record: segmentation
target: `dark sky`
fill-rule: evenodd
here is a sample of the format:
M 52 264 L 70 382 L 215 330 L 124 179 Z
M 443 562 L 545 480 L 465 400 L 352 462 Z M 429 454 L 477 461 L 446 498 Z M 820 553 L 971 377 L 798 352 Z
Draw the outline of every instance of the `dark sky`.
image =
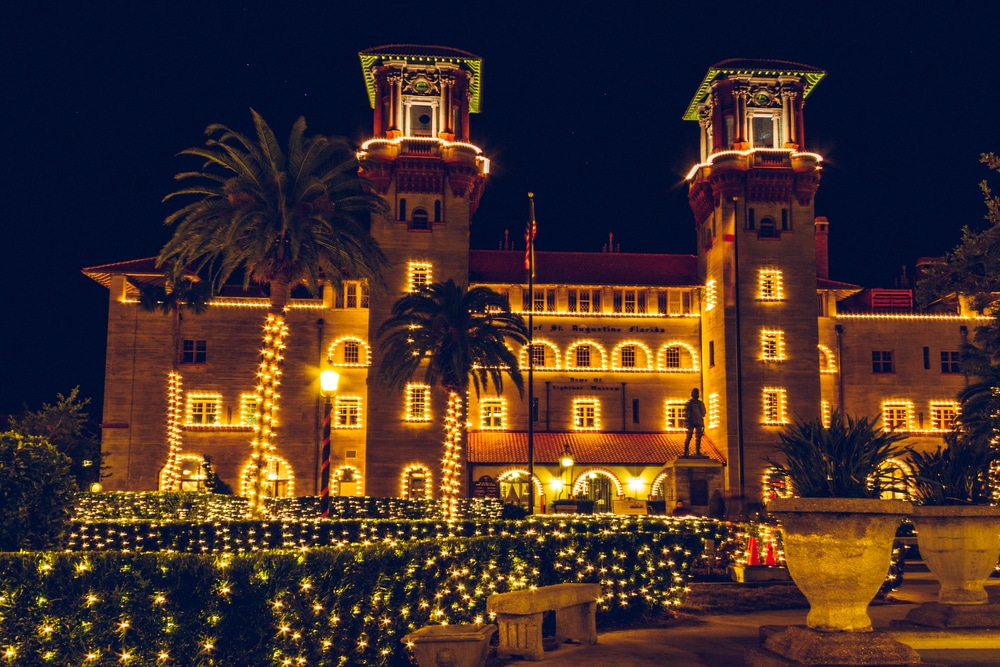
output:
M 5 302 L 0 413 L 35 407 L 80 384 L 83 394 L 101 400 L 107 291 L 79 273 L 82 267 L 155 255 L 170 233 L 161 223 L 169 209 L 159 201 L 173 187 L 172 174 L 195 166 L 174 154 L 202 142 L 204 126 L 217 121 L 250 132 L 249 106 L 258 109 L 281 137 L 300 114 L 313 132 L 344 135 L 359 143 L 370 136 L 371 118 L 356 52 L 391 43 L 440 44 L 464 49 L 484 57 L 482 113 L 473 117 L 472 136 L 492 160 L 493 170 L 474 225 L 473 247 L 496 248 L 506 228 L 518 239 L 526 216 L 526 192 L 535 191 L 541 250 L 599 250 L 612 231 L 623 252 L 694 252 L 694 237 L 683 176 L 697 159 L 698 126 L 680 118 L 710 64 L 732 57 L 785 59 L 821 67 L 829 73 L 806 102 L 806 147 L 826 157 L 816 210 L 831 221 L 831 278 L 886 287 L 919 256 L 941 254 L 958 242 L 961 226 L 982 224 L 979 152 L 1000 149 L 995 41 L 1000 5 L 994 2 L 936 3 L 927 11 L 913 3 L 609 2 L 587 10 L 582 2 L 420 2 L 400 3 L 317 1 L 200 2 L 147 0 L 140 2 L 23 2 L 0 10 L 2 113 L 4 261 L 0 265 Z

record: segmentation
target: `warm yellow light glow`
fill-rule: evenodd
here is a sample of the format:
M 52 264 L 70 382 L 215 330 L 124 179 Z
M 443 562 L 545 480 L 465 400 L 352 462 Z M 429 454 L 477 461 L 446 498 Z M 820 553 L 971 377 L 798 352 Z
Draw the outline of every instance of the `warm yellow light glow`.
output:
M 584 339 L 573 342 L 567 349 L 565 359 L 565 369 L 602 370 L 607 370 L 607 354 L 603 346 L 593 339 Z M 585 360 L 585 364 L 578 363 Z M 587 354 L 582 354 L 585 350 Z
M 784 300 L 783 285 L 783 274 L 780 270 L 768 268 L 759 270 L 758 275 L 758 299 L 764 301 L 780 301 Z
M 664 372 L 697 372 L 699 368 L 699 359 L 697 351 L 689 344 L 679 341 L 671 341 L 660 347 L 657 356 L 657 371 Z
M 432 271 L 432 264 L 425 262 L 410 261 L 408 265 L 408 275 L 407 291 L 412 293 L 425 288 L 433 282 Z
M 782 361 L 786 359 L 785 352 L 785 338 L 784 331 L 769 329 L 763 329 L 760 336 L 761 348 L 761 359 L 765 361 Z
M 325 370 L 320 373 L 321 394 L 326 397 L 332 396 L 337 390 L 340 376 L 337 372 L 330 370 Z
M 535 338 L 532 343 L 536 348 L 543 349 L 546 363 L 540 364 L 536 361 L 534 364 L 534 370 L 548 371 L 549 370 L 559 370 L 561 366 L 559 349 L 555 344 L 548 340 Z M 520 369 L 524 370 L 528 368 L 528 356 L 530 346 L 524 344 L 519 353 L 519 365 Z
M 489 398 L 483 399 L 480 403 L 480 430 L 507 430 L 507 400 L 503 398 Z
M 831 424 L 832 416 L 832 408 L 830 402 L 823 400 L 821 403 L 821 415 L 822 425 L 826 428 L 830 428 Z
M 431 499 L 433 486 L 432 479 L 432 473 L 426 466 L 419 464 L 412 464 L 404 468 L 401 477 L 401 497 L 415 499 Z M 410 483 L 415 479 L 419 479 L 421 483 L 418 487 Z M 415 491 L 420 491 L 421 495 L 415 495 Z
M 594 467 L 584 470 L 576 479 L 572 486 L 572 492 L 574 496 L 586 495 L 588 483 L 599 475 L 607 478 L 614 484 L 616 491 L 617 497 L 624 497 L 624 486 L 617 476 L 609 470 L 605 468 Z
M 788 423 L 787 404 L 787 389 L 776 387 L 765 387 L 762 392 L 762 423 L 768 425 L 782 425 Z
M 360 338 L 353 336 L 342 336 L 331 343 L 328 352 L 328 362 L 336 367 L 357 368 L 369 367 L 371 363 L 371 350 L 369 345 Z
M 960 405 L 957 401 L 949 400 L 932 400 L 930 403 L 931 427 L 931 431 L 946 432 L 951 431 L 954 427 L 956 419 L 960 413 Z
M 338 467 L 332 471 L 331 475 L 332 487 L 336 495 L 346 495 L 341 485 L 347 482 L 343 479 L 346 475 L 354 484 L 354 496 L 364 496 L 362 474 L 360 470 L 353 466 L 344 464 Z
M 718 296 L 717 281 L 713 279 L 707 281 L 705 287 L 705 312 L 710 311 L 716 308 Z
M 406 385 L 405 392 L 406 401 L 405 408 L 404 421 L 409 422 L 427 422 L 431 421 L 430 397 L 430 386 L 424 383 L 410 383 Z
M 457 500 L 461 491 L 462 445 L 463 398 L 456 392 L 449 392 L 445 418 L 445 449 L 442 461 L 442 473 L 441 488 L 442 496 L 446 501 L 444 516 L 446 521 L 452 521 L 458 518 L 458 505 Z
M 223 425 L 218 418 L 221 412 L 222 402 L 222 395 L 218 392 L 201 392 L 189 392 L 186 399 L 185 426 L 195 425 L 200 426 Z
M 635 477 L 631 477 L 628 481 L 627 487 L 633 497 L 637 497 L 641 496 L 645 486 L 644 482 L 641 478 Z
M 636 340 L 627 340 L 616 345 L 611 354 L 611 370 L 618 372 L 641 372 L 654 370 L 652 365 L 654 356 L 650 348 L 643 342 Z
M 563 489 L 564 484 L 562 479 L 556 478 L 552 478 L 549 482 L 549 488 L 552 493 L 556 494 L 560 493 Z
M 597 431 L 601 429 L 600 412 L 600 401 L 595 397 L 582 397 L 573 399 L 573 429 L 580 431 Z
M 836 359 L 830 349 L 826 346 L 820 343 L 818 346 L 819 351 L 820 369 L 820 373 L 837 373 L 837 368 Z
M 718 393 L 710 393 L 707 398 L 707 413 L 706 428 L 718 428 L 720 424 L 720 397 Z
M 362 415 L 362 398 L 359 396 L 348 396 L 344 395 L 334 397 L 332 424 L 335 429 L 361 429 L 363 426 Z
M 808 157 L 822 163 L 823 157 L 817 153 L 807 152 L 800 152 L 794 149 L 778 148 L 754 148 L 747 150 L 733 150 L 719 151 L 710 155 L 706 161 L 694 165 L 685 178 L 690 181 L 696 175 L 698 171 L 704 167 L 710 166 L 717 160 L 721 158 L 728 158 L 736 156 L 741 157 L 745 157 L 757 153 L 782 153 L 786 154 L 791 158 Z
M 363 157 L 365 152 L 372 146 L 381 145 L 392 145 L 397 146 L 405 142 L 434 143 L 444 147 L 458 147 L 470 149 L 478 155 L 483 152 L 480 148 L 470 143 L 462 142 L 448 141 L 444 139 L 433 137 L 413 136 L 407 135 L 393 138 L 373 138 L 366 141 L 361 145 L 360 156 Z
M 680 399 L 667 399 L 665 403 L 665 423 L 664 430 L 670 432 L 686 431 L 686 423 L 685 412 L 686 400 Z
M 957 315 L 935 314 L 880 313 L 842 313 L 838 312 L 835 319 L 867 319 L 890 320 L 923 320 L 954 321 L 981 321 L 981 322 L 994 320 L 996 318 L 982 316 L 972 317 L 968 317 Z
M 180 482 L 178 463 L 178 458 L 182 451 L 182 426 L 185 416 L 183 405 L 183 399 L 182 376 L 176 372 L 169 372 L 168 377 L 167 400 L 167 423 L 166 427 L 168 447 L 168 454 L 162 477 L 161 490 L 178 491 Z
M 292 468 L 284 458 L 276 455 L 272 455 L 265 458 L 261 474 L 262 486 L 262 496 L 283 497 L 294 497 L 294 476 Z M 241 495 L 251 496 L 250 486 L 253 482 L 253 475 L 255 468 L 252 462 L 246 465 L 241 474 L 240 481 Z
M 881 413 L 883 425 L 883 429 L 887 431 L 911 431 L 915 425 L 910 422 L 914 416 L 914 405 L 912 401 L 904 399 L 890 399 L 882 402 L 882 408 Z

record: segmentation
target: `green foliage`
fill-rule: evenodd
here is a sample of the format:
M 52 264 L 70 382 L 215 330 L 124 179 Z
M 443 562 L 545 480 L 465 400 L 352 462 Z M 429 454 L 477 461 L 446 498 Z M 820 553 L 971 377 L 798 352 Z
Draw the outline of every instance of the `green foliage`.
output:
M 578 520 L 562 518 L 521 523 L 517 534 L 300 550 L 232 554 L 122 553 L 0 554 L 0 637 L 17 652 L 15 664 L 87 664 L 101 667 L 122 664 L 124 652 L 133 656 L 129 664 L 156 664 L 160 653 L 168 654 L 170 664 L 264 666 L 302 659 L 306 665 L 409 665 L 409 658 L 400 637 L 427 624 L 485 621 L 489 594 L 565 582 L 593 582 L 603 584 L 597 620 L 632 618 L 680 604 L 693 562 L 700 558 L 706 536 L 718 539 L 725 528 L 715 521 L 631 518 Z
M 201 171 L 178 173 L 175 179 L 189 184 L 165 196 L 165 201 L 180 197 L 190 200 L 166 218 L 167 225 L 176 225 L 172 239 L 163 247 L 156 263 L 173 268 L 177 279 L 185 271 L 207 272 L 216 291 L 236 272 L 243 272 L 245 288 L 253 281 L 271 286 L 272 303 L 281 307 L 287 300 L 289 287 L 304 282 L 315 294 L 322 279 L 338 284 L 343 278 L 360 279 L 381 285 L 379 272 L 387 261 L 368 231 L 369 215 L 382 215 L 388 207 L 358 175 L 358 161 L 351 145 L 344 137 L 305 136 L 306 122 L 300 117 L 294 124 L 284 151 L 269 126 L 258 113 L 251 109 L 256 135 L 252 138 L 217 123 L 206 128 L 206 146 L 186 149 L 180 153 L 204 159 Z
M 971 438 L 959 432 L 953 432 L 945 436 L 947 447 L 938 446 L 934 452 L 908 452 L 908 461 L 913 472 L 911 482 L 914 494 L 922 505 L 986 505 L 992 501 L 990 469 L 1000 457 L 1000 453 L 986 438 Z
M 518 390 L 523 392 L 523 382 L 516 354 L 506 345 L 508 341 L 521 344 L 527 342 L 528 330 L 520 315 L 511 313 L 509 304 L 503 296 L 486 287 L 466 288 L 450 280 L 446 283 L 434 283 L 421 290 L 406 295 L 395 303 L 390 318 L 379 327 L 381 359 L 377 374 L 379 381 L 386 387 L 401 391 L 417 373 L 420 366 L 427 361 L 424 380 L 431 385 L 439 385 L 447 391 L 465 395 L 470 379 L 477 395 L 492 385 L 501 392 L 504 373 L 509 375 Z
M 69 526 L 71 510 L 76 484 L 71 472 L 71 460 L 42 437 L 24 435 L 11 431 L 0 434 L 0 535 L 0 551 L 14 551 L 22 549 L 46 549 L 60 546 Z
M 878 498 L 882 492 L 893 487 L 892 472 L 883 464 L 902 451 L 896 446 L 903 436 L 884 432 L 866 417 L 853 418 L 837 411 L 831 415 L 830 428 L 824 427 L 820 418 L 810 421 L 798 420 L 780 433 L 776 449 L 785 457 L 783 462 L 767 459 L 777 473 L 788 477 L 797 496 L 808 498 Z
M 168 280 L 172 272 L 167 273 L 169 289 L 163 285 L 142 283 L 138 285 L 139 289 L 139 306 L 146 311 L 159 311 L 165 314 L 173 314 L 186 309 L 198 314 L 206 310 L 212 297 L 212 287 L 210 283 L 183 278 L 172 281 Z
M 72 459 L 72 471 L 81 489 L 99 480 L 101 455 L 99 437 L 93 432 L 88 409 L 91 398 L 79 398 L 79 387 L 74 387 L 68 395 L 56 394 L 57 399 L 54 404 L 44 403 L 39 410 L 31 411 L 26 408 L 22 418 L 11 418 L 10 430 L 28 436 L 40 436 Z

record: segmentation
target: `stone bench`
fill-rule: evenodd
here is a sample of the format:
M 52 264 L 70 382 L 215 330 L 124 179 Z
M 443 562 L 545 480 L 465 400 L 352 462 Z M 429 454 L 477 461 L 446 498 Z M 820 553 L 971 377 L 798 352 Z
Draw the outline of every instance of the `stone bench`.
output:
M 561 643 L 571 640 L 586 644 L 597 644 L 596 619 L 596 602 L 601 594 L 600 584 L 581 584 L 565 583 L 528 590 L 522 590 L 490 595 L 487 602 L 487 611 L 496 614 L 499 631 L 498 657 L 505 658 L 520 656 L 527 660 L 541 660 L 543 656 L 542 633 L 542 617 L 545 612 L 554 610 L 556 618 L 556 642 Z

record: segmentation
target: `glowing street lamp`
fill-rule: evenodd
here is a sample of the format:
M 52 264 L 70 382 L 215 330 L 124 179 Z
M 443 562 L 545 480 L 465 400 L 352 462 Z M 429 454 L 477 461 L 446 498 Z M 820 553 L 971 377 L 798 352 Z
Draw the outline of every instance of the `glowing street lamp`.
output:
M 321 517 L 325 518 L 329 516 L 330 499 L 329 494 L 330 459 L 330 446 L 332 398 L 337 389 L 339 381 L 339 374 L 331 370 L 324 370 L 320 375 L 321 394 L 325 399 L 321 471 Z
M 560 465 L 561 469 L 560 474 L 560 495 L 564 484 L 562 481 L 564 476 L 567 471 L 570 472 L 569 480 L 570 488 L 570 497 L 572 497 L 572 475 L 571 470 L 575 463 L 574 459 L 567 442 L 564 446 L 564 450 L 560 458 Z

